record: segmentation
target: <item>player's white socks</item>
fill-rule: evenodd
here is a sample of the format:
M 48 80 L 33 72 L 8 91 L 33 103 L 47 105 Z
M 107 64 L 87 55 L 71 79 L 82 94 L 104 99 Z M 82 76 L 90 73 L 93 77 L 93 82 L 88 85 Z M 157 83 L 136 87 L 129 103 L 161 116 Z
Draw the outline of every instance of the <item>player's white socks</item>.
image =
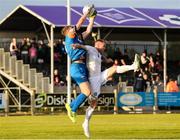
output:
M 124 73 L 128 71 L 136 69 L 134 68 L 136 67 L 132 64 L 133 65 L 127 65 L 117 66 L 116 71 L 118 73 Z
M 93 109 L 90 105 L 86 110 L 85 122 L 89 122 L 89 121 L 91 118 L 92 114 L 94 110 L 94 107 Z

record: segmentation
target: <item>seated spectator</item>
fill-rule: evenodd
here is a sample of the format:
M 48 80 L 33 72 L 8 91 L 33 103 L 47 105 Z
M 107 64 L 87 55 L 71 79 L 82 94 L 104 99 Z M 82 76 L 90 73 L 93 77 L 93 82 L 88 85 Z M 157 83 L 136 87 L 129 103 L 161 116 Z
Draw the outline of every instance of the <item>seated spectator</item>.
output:
M 119 65 L 126 65 L 126 63 L 125 62 L 121 51 L 120 48 L 116 47 L 118 48 L 115 48 L 113 59 L 115 60 L 116 59 L 120 62 Z
M 65 84 L 63 80 L 62 82 L 58 69 L 55 69 L 54 72 L 54 85 L 57 86 L 64 86 Z
M 119 65 L 119 63 L 118 59 L 115 59 L 114 62 L 115 63 L 112 65 L 117 66 Z
M 163 67 L 158 60 L 157 62 L 156 60 L 155 66 L 155 70 L 157 73 L 162 75 L 163 71 Z
M 155 65 L 154 60 L 152 55 L 150 55 L 149 60 L 149 71 L 153 73 L 155 73 Z
M 56 86 L 60 85 L 60 77 L 58 69 L 55 69 L 54 72 L 54 85 L 58 85 Z
M 155 57 L 155 62 L 158 61 L 159 61 L 160 64 L 164 63 L 163 62 L 163 57 L 160 53 L 160 51 L 157 51 Z
M 178 92 L 179 90 L 177 83 L 177 80 L 174 78 L 170 78 L 168 84 L 167 82 L 166 92 Z
M 160 75 L 157 75 L 156 78 L 157 92 L 164 92 L 164 85 L 162 80 L 161 79 Z
M 10 44 L 10 52 L 11 56 L 16 56 L 17 58 L 18 50 L 16 42 L 16 38 L 13 38 Z
M 61 54 L 60 56 L 61 50 L 60 51 L 61 48 L 57 45 L 59 44 L 56 45 L 55 43 L 54 48 L 54 59 L 55 63 L 59 63 L 61 58 Z

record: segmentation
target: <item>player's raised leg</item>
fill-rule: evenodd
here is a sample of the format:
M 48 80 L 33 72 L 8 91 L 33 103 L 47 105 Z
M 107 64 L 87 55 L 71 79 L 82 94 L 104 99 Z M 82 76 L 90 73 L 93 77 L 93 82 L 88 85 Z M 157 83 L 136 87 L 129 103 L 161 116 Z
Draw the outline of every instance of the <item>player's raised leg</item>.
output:
M 132 65 L 127 65 L 117 66 L 113 66 L 108 69 L 107 76 L 108 78 L 113 76 L 113 74 L 118 73 L 124 73 L 132 70 L 137 71 L 140 67 L 140 58 L 138 54 L 135 54 L 135 56 L 134 61 Z
M 91 104 L 86 110 L 85 119 L 82 125 L 84 131 L 84 135 L 88 138 L 90 138 L 90 137 L 89 122 L 92 116 L 94 110 L 97 104 L 97 98 L 95 99 L 90 101 L 91 103 Z

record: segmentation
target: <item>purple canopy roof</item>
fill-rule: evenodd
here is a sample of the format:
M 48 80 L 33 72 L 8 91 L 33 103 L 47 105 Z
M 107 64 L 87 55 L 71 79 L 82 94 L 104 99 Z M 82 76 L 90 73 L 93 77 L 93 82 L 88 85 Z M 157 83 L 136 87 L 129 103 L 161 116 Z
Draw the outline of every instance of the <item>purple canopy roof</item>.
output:
M 95 26 L 110 27 L 147 27 L 158 28 L 162 28 L 162 25 L 153 21 L 146 17 L 141 14 L 140 14 L 133 9 L 129 8 L 96 8 L 98 12 L 98 13 L 97 17 L 95 21 Z M 24 6 L 26 7 L 52 23 L 56 26 L 62 26 L 67 25 L 67 12 L 66 7 L 62 6 Z M 82 14 L 82 7 L 72 7 L 71 10 L 71 23 L 74 25 L 80 17 Z M 88 20 L 83 24 L 86 25 L 88 24 Z
M 95 26 L 100 27 L 116 27 L 145 28 L 180 28 L 180 10 L 168 9 L 153 9 L 131 8 L 101 8 L 99 7 L 97 8 L 98 14 L 95 20 Z M 21 8 L 27 12 L 40 19 L 44 21 L 48 24 L 52 24 L 57 27 L 61 27 L 62 26 L 67 25 L 67 10 L 65 6 L 21 6 L 18 8 Z M 74 26 L 82 14 L 82 7 L 71 7 L 71 22 Z M 84 24 L 84 26 L 88 25 L 88 18 Z M 6 19 L 2 21 L 4 22 Z
M 168 28 L 180 28 L 180 9 L 146 9 L 140 8 L 142 9 L 136 9 L 148 16 L 163 24 Z

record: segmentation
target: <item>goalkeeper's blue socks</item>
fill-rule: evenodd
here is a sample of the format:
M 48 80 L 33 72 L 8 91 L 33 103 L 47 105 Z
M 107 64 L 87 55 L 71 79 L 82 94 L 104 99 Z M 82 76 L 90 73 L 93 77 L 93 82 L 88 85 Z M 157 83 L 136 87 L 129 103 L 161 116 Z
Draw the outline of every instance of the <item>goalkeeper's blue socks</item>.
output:
M 70 106 L 72 109 L 76 100 L 74 99 L 73 99 L 70 105 Z
M 81 93 L 80 93 L 75 100 L 73 100 L 70 106 L 71 106 L 71 108 L 72 112 L 76 112 L 77 110 L 84 101 L 86 100 L 87 96 L 85 94 Z

